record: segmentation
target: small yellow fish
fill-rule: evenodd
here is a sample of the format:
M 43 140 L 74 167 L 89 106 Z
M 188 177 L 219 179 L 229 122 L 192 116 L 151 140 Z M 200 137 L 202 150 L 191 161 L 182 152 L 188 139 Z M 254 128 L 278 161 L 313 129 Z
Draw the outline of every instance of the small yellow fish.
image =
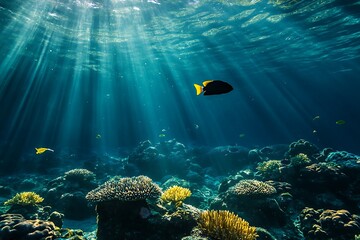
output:
M 317 133 L 317 130 L 314 129 L 312 133 L 315 134 Z
M 167 135 L 163 134 L 159 134 L 159 137 L 165 137 Z
M 96 139 L 101 139 L 101 135 L 99 134 L 97 134 L 96 137 Z
M 320 119 L 320 116 L 318 115 L 314 117 L 313 120 L 317 120 Z
M 238 136 L 241 138 L 245 137 L 247 135 L 243 133 L 242 133 Z
M 345 120 L 337 120 L 336 123 L 338 125 L 342 125 L 346 123 Z
M 41 154 L 45 152 L 45 151 L 49 151 L 53 152 L 55 151 L 49 148 L 35 148 L 36 152 L 36 154 Z

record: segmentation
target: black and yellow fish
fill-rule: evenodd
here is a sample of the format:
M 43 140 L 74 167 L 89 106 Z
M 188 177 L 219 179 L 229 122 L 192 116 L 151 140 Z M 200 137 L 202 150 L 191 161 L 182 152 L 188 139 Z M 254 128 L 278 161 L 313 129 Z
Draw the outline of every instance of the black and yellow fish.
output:
M 194 84 L 194 86 L 196 90 L 196 94 L 199 95 L 203 92 L 204 94 L 202 95 L 213 95 L 224 94 L 229 92 L 233 90 L 233 87 L 229 84 L 223 81 L 219 80 L 208 80 L 203 82 L 203 86 L 196 84 Z

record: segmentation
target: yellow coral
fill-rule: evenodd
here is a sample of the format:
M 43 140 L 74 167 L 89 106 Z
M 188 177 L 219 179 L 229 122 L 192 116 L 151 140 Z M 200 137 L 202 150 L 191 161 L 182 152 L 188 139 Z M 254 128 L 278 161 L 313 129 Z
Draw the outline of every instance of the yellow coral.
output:
M 7 200 L 4 204 L 5 205 L 20 205 L 24 206 L 27 205 L 35 205 L 42 202 L 44 199 L 40 196 L 37 194 L 33 192 L 20 192 L 22 193 L 18 193 L 11 199 Z
M 185 199 L 191 196 L 191 192 L 188 188 L 184 188 L 179 186 L 173 186 L 164 191 L 163 194 L 161 196 L 161 200 L 165 201 L 166 202 L 174 203 L 176 206 L 180 206 Z
M 215 211 L 217 210 L 208 210 L 201 213 L 198 222 L 198 227 L 202 232 L 204 234 L 209 237 L 216 240 L 254 240 L 257 238 L 256 229 L 255 227 L 251 227 L 248 222 L 239 217 L 233 213 L 225 210 Z

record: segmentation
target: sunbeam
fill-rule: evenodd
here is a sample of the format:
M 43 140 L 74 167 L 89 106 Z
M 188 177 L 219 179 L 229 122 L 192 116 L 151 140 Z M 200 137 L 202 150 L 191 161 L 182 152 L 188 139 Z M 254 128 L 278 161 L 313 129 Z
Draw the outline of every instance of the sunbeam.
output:
M 349 4 L 339 5 L 329 0 L 320 3 L 299 1 L 209 1 L 205 4 L 199 1 L 84 1 L 32 1 L 11 3 L 1 0 L 2 39 L 0 100 L 2 104 L 1 135 L 4 142 L 11 145 L 20 145 L 21 150 L 28 151 L 38 145 L 47 145 L 79 151 L 105 152 L 120 146 L 132 146 L 145 139 L 158 141 L 175 138 L 196 145 L 239 144 L 254 145 L 290 141 L 297 138 L 305 138 L 326 143 L 329 139 L 321 129 L 348 114 L 324 110 L 323 103 L 317 101 L 317 92 L 322 92 L 324 87 L 317 84 L 311 79 L 327 78 L 328 96 L 323 96 L 321 100 L 335 107 L 336 101 L 332 97 L 338 89 L 333 83 L 335 75 L 347 77 L 358 69 L 358 46 L 354 43 L 359 37 L 358 19 L 353 15 L 342 17 Z M 211 97 L 196 96 L 192 85 L 208 79 L 216 79 L 228 81 L 236 88 L 231 94 Z M 315 126 L 312 118 L 320 114 L 327 117 L 323 125 Z M 350 122 L 358 120 L 358 115 L 351 114 Z M 344 29 L 329 30 L 342 25 Z M 347 85 L 339 87 L 347 92 Z M 333 63 L 334 58 L 342 64 Z M 353 95 L 341 99 L 352 99 Z M 328 66 L 334 69 L 327 72 Z

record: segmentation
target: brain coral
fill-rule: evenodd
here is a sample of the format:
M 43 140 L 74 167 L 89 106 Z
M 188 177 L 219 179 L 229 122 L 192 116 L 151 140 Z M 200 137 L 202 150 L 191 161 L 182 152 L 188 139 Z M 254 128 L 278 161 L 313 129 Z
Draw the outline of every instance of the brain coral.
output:
M 325 239 L 342 240 L 349 239 L 353 239 L 354 235 L 359 234 L 360 232 L 360 217 L 357 215 L 350 214 L 350 212 L 346 210 L 331 210 L 329 209 L 325 210 L 321 209 L 317 210 L 310 208 L 306 208 L 301 211 L 300 217 L 301 229 L 307 239 L 320 240 Z
M 86 199 L 93 202 L 101 202 L 113 200 L 128 201 L 132 201 L 143 200 L 149 198 L 156 198 L 160 196 L 162 192 L 159 186 L 155 183 L 149 177 L 140 175 L 142 176 L 128 178 L 130 177 L 122 178 L 117 181 L 110 181 L 106 182 L 102 185 L 95 189 L 91 191 L 86 195 Z
M 4 214 L 0 216 L 0 239 L 3 240 L 38 240 L 36 239 L 49 240 L 56 239 L 60 234 L 55 230 L 55 226 L 52 222 L 48 221 L 36 220 L 26 220 L 22 215 L 18 214 Z
M 231 192 L 236 195 L 239 196 L 266 196 L 274 194 L 278 191 L 272 186 L 264 182 L 256 180 L 249 179 L 247 180 L 242 180 L 233 187 L 231 188 Z
M 232 212 L 220 210 L 221 211 L 208 210 L 201 213 L 198 222 L 198 227 L 204 235 L 216 240 L 255 240 L 257 236 L 255 227 L 251 227 L 248 222 L 239 217 Z

